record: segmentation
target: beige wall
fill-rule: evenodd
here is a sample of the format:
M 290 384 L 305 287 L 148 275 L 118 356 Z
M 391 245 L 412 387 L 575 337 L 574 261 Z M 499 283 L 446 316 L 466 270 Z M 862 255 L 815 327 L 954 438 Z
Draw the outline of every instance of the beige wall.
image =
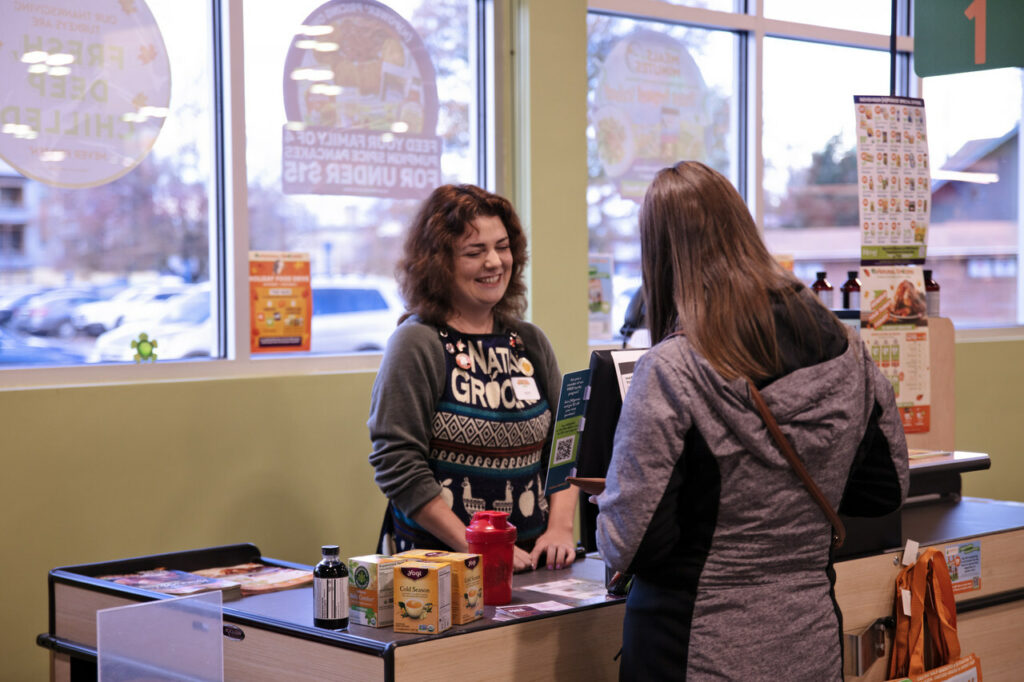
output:
M 373 373 L 346 374 L 27 390 L 0 392 L 3 468 L 0 483 L 0 680 L 45 679 L 47 655 L 33 643 L 36 635 L 47 630 L 46 572 L 56 566 L 248 541 L 257 544 L 266 556 L 307 563 L 315 563 L 321 543 L 338 543 L 347 555 L 372 551 L 385 501 L 373 484 L 365 425 Z M 525 62 L 514 62 L 517 78 L 528 76 L 529 92 L 515 103 L 528 122 L 516 131 L 519 162 L 511 168 L 519 183 L 515 195 L 532 236 L 532 316 L 551 336 L 564 370 L 581 368 L 586 360 L 585 203 L 585 2 L 536 1 L 516 5 L 528 21 L 512 35 Z M 994 471 L 967 475 L 965 493 L 1024 501 L 1024 461 L 1017 451 L 1024 434 L 1016 388 L 1024 382 L 1024 342 L 960 345 L 957 349 L 957 448 L 991 452 Z

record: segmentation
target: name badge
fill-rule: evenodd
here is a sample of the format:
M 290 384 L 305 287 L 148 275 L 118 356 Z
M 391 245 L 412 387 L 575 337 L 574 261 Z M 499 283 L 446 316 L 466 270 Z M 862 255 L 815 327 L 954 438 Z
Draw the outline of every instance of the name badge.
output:
M 525 401 L 535 401 L 541 398 L 535 379 L 532 377 L 513 377 L 512 380 L 513 389 L 518 400 Z

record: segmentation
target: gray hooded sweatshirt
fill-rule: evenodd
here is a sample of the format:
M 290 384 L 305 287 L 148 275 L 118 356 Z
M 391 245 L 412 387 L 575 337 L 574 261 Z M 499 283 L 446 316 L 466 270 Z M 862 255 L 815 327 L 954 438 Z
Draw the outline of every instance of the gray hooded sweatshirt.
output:
M 597 545 L 607 565 L 668 590 L 681 590 L 690 605 L 679 609 L 688 651 L 676 674 L 691 678 L 841 680 L 840 615 L 834 599 L 830 523 L 775 445 L 751 399 L 745 380 L 725 381 L 682 336 L 666 339 L 640 358 L 623 405 L 604 493 L 598 496 Z M 876 516 L 898 509 L 908 490 L 907 446 L 891 386 L 871 360 L 862 342 L 851 332 L 845 351 L 829 360 L 790 372 L 761 389 L 766 403 L 809 472 L 834 508 L 853 515 Z

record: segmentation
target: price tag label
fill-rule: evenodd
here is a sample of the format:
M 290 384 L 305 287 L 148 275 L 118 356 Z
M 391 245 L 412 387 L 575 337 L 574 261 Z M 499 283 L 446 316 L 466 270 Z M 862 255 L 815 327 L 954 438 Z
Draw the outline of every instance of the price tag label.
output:
M 917 560 L 919 548 L 919 542 L 909 539 L 908 538 L 903 555 L 902 564 L 908 566 L 914 564 Z

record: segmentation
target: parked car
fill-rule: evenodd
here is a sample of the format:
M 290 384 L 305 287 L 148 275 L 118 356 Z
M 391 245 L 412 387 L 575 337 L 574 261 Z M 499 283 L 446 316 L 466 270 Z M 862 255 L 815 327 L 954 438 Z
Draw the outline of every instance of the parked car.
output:
M 85 358 L 80 354 L 61 348 L 53 346 L 42 340 L 31 336 L 21 336 L 0 327 L 0 366 L 6 367 L 45 366 L 60 366 L 81 364 Z
M 317 282 L 312 286 L 313 306 L 311 352 L 340 353 L 382 350 L 404 308 L 393 281 L 382 278 L 342 278 Z M 216 320 L 211 315 L 211 297 L 209 285 L 204 285 L 167 301 L 168 311 L 164 317 L 147 323 L 131 322 L 98 336 L 87 362 L 129 362 L 134 360 L 135 351 L 130 345 L 142 332 L 157 342 L 156 353 L 158 360 L 204 357 L 210 356 L 216 345 Z
M 12 321 L 16 312 L 30 300 L 35 296 L 46 292 L 53 289 L 50 287 L 19 287 L 5 290 L 3 294 L 0 294 L 0 325 L 7 325 Z
M 89 363 L 106 362 L 131 362 L 135 360 L 136 350 L 131 343 L 138 340 L 144 332 L 150 340 L 156 341 L 155 353 L 158 360 L 167 360 L 209 357 L 216 347 L 216 321 L 211 312 L 211 290 L 208 283 L 193 286 L 188 291 L 167 300 L 164 315 L 157 320 L 127 322 L 121 326 L 99 336 L 87 359 Z
M 72 319 L 73 310 L 79 305 L 99 300 L 99 296 L 91 290 L 67 289 L 59 289 L 34 296 L 21 307 L 13 317 L 13 325 L 16 330 L 38 335 L 47 335 L 68 338 L 74 336 L 76 331 Z
M 96 336 L 115 328 L 128 321 L 147 321 L 159 318 L 166 313 L 164 302 L 185 291 L 184 285 L 170 286 L 150 286 L 142 288 L 129 288 L 123 290 L 108 300 L 96 301 L 78 306 L 72 317 L 75 329 Z
M 390 335 L 394 330 L 404 307 L 393 280 L 384 278 L 358 278 L 352 277 L 314 282 L 312 287 L 313 301 L 313 315 L 311 325 L 311 352 L 328 353 L 345 353 L 383 350 Z

